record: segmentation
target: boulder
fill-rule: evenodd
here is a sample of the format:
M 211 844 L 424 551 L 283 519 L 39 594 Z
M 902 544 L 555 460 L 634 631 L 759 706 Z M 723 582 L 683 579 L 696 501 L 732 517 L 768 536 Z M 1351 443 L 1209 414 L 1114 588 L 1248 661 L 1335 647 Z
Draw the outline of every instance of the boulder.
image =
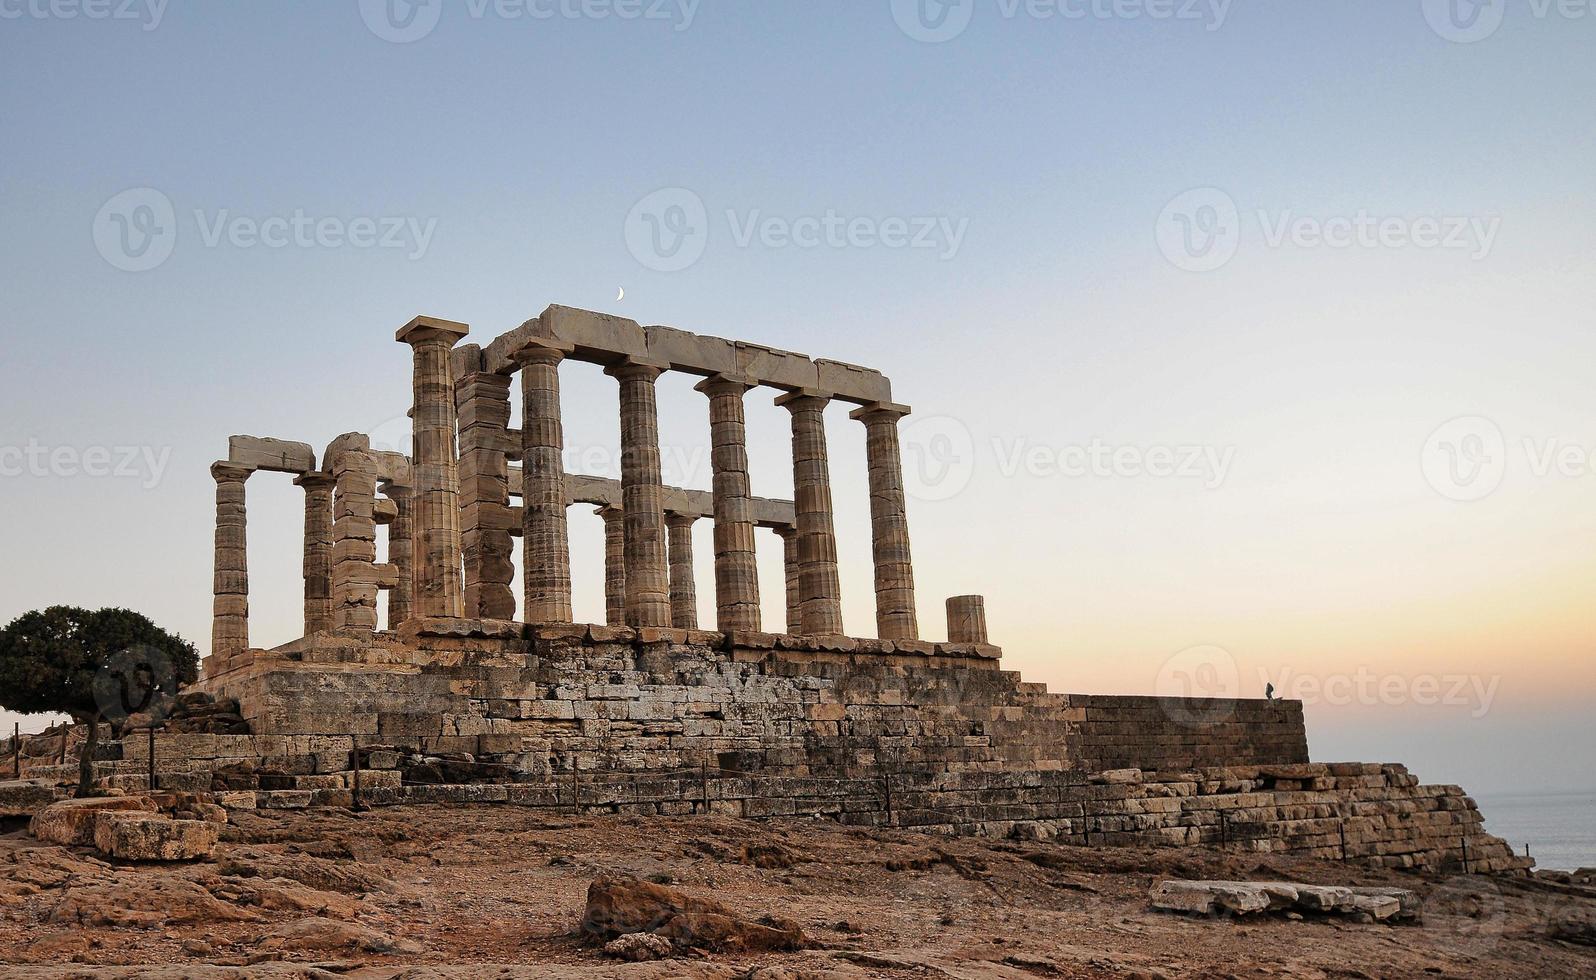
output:
M 807 943 L 800 926 L 789 921 L 768 918 L 757 922 L 744 919 L 717 901 L 697 897 L 654 883 L 635 880 L 601 879 L 591 883 L 580 928 L 583 933 L 598 940 L 610 941 L 629 934 L 649 933 L 671 941 L 678 947 L 714 950 L 796 950 Z
M 177 861 L 211 857 L 219 838 L 218 824 L 196 820 L 171 820 L 163 816 L 104 813 L 96 821 L 94 829 L 94 846 L 108 857 L 133 861 Z
M 62 800 L 47 807 L 35 814 L 30 824 L 31 833 L 39 840 L 66 846 L 90 846 L 95 844 L 95 825 L 100 814 L 108 811 L 145 813 L 152 814 L 158 811 L 156 804 L 145 796 L 111 796 Z

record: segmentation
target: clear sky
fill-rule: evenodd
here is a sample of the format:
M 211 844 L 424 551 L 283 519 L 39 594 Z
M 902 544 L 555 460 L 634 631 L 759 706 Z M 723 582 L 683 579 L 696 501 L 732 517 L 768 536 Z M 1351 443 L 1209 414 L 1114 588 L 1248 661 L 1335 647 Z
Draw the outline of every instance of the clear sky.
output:
M 670 0 L 199 3 L 194 0 L 0 0 L 0 284 L 6 303 L 0 374 L 0 621 L 48 603 L 130 606 L 208 646 L 213 486 L 206 469 L 236 432 L 324 443 L 352 429 L 404 436 L 409 354 L 392 332 L 419 312 L 468 322 L 483 342 L 557 302 L 883 368 L 915 413 L 904 426 L 921 622 L 941 636 L 945 596 L 982 592 L 1007 665 L 1060 691 L 1154 693 L 1190 682 L 1306 696 L 1315 759 L 1406 760 L 1424 777 L 1482 791 L 1596 786 L 1595 704 L 1596 364 L 1596 12 L 1586 3 L 1383 0 L 1033 0 L 749 2 Z M 298 635 L 301 494 L 285 476 L 249 481 L 254 643 L 268 646 Z M 836 405 L 828 418 L 849 631 L 873 632 L 863 430 Z M 567 437 L 586 472 L 611 471 L 618 437 L 613 381 L 575 363 L 565 368 Z M 706 405 L 685 377 L 666 376 L 659 392 L 668 480 L 708 488 Z M 765 391 L 749 396 L 754 492 L 785 497 L 792 487 L 784 416 Z M 602 618 L 601 522 L 581 510 L 572 516 L 578 617 Z M 768 621 L 781 624 L 779 540 L 760 538 Z M 713 610 L 707 523 L 698 527 L 704 619 Z

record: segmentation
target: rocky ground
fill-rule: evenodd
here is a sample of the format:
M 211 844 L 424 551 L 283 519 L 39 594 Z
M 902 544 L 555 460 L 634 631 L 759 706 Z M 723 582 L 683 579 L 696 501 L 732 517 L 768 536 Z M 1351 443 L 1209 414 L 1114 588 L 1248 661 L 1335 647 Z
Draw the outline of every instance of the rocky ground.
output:
M 754 822 L 721 818 L 574 817 L 511 807 L 408 806 L 356 815 L 333 810 L 235 813 L 213 861 L 159 866 L 106 863 L 87 850 L 43 845 L 18 828 L 0 838 L 0 977 L 228 976 L 721 978 L 725 980 L 1145 977 L 1596 977 L 1596 949 L 1589 944 L 1596 889 L 1523 879 L 1446 878 L 1360 870 L 1336 863 L 1208 852 L 1100 849 L 848 829 L 813 821 Z M 576 930 L 593 880 L 632 876 L 719 901 L 751 919 L 774 916 L 798 922 L 810 947 L 799 952 L 689 954 L 664 961 L 628 963 L 609 958 Z M 1149 888 L 1163 878 L 1283 879 L 1320 884 L 1394 885 L 1415 890 L 1427 901 L 1423 925 L 1396 926 L 1331 919 L 1189 917 L 1150 910 Z

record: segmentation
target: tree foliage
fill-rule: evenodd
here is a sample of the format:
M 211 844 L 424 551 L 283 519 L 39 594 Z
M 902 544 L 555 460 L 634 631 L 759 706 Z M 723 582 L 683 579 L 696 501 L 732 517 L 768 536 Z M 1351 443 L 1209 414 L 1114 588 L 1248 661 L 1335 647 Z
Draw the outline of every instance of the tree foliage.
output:
M 26 613 L 0 631 L 0 706 L 19 713 L 62 712 L 81 722 L 104 719 L 118 722 L 197 678 L 198 657 L 194 646 L 131 610 L 112 608 L 91 611 L 66 605 Z

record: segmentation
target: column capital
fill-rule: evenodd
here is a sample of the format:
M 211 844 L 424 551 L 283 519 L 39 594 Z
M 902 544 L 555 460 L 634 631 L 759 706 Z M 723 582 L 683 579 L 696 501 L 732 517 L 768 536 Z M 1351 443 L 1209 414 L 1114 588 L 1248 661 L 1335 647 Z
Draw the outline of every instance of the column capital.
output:
M 511 354 L 509 358 L 522 367 L 528 364 L 553 364 L 558 366 L 570 352 L 568 348 L 538 340 L 532 340 Z
M 313 490 L 330 489 L 336 485 L 336 478 L 330 473 L 323 471 L 311 471 L 294 478 L 293 483 L 309 491 Z
M 699 515 L 685 513 L 673 511 L 665 511 L 665 519 L 667 527 L 684 527 L 691 528 L 699 518 Z
M 627 357 L 606 367 L 604 373 L 623 381 L 643 381 L 652 382 L 671 366 L 666 362 L 634 357 Z
M 910 407 L 906 405 L 884 402 L 876 402 L 859 407 L 848 414 L 850 419 L 869 423 L 879 421 L 890 421 L 895 422 L 912 413 Z
M 780 537 L 785 540 L 796 537 L 798 532 L 796 527 L 788 525 L 789 526 L 776 526 L 771 529 Z
M 598 516 L 607 520 L 617 519 L 624 516 L 624 511 L 619 507 L 606 504 L 595 507 L 594 513 Z
M 786 392 L 775 399 L 774 404 L 779 407 L 785 407 L 792 411 L 800 411 L 808 409 L 819 408 L 823 409 L 834 398 L 834 393 L 823 389 L 815 388 L 802 388 Z
M 752 376 L 746 375 L 715 374 L 705 378 L 695 386 L 695 390 L 708 395 L 713 395 L 723 393 L 732 393 L 741 394 L 759 385 L 758 380 Z
M 219 460 L 210 467 L 210 472 L 214 480 L 219 483 L 230 482 L 243 483 L 255 472 L 255 468 Z
M 396 332 L 396 340 L 414 346 L 430 342 L 443 342 L 450 348 L 470 332 L 467 324 L 426 316 L 418 316 Z

